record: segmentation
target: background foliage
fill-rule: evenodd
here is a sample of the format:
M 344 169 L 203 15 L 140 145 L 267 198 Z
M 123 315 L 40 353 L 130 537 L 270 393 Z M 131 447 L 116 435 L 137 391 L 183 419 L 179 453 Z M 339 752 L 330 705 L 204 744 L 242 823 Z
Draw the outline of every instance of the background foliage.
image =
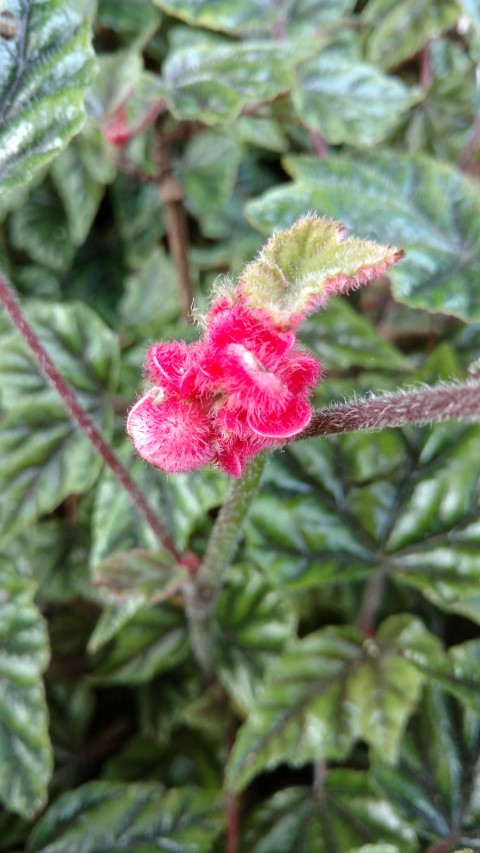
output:
M 227 824 L 230 848 L 261 853 L 438 853 L 480 849 L 480 428 L 452 425 L 299 442 L 273 457 L 214 612 L 215 679 L 205 684 L 193 657 L 181 591 L 182 576 L 44 380 L 17 333 L 0 320 L 0 583 L 0 850 L 39 853 L 224 849 Z M 124 434 L 125 413 L 138 391 L 143 352 L 149 341 L 195 335 L 182 310 L 192 293 L 201 308 L 217 275 L 238 273 L 273 229 L 285 227 L 310 209 L 340 219 L 358 235 L 404 247 L 408 257 L 391 275 L 306 321 L 301 336 L 328 369 L 317 403 L 374 390 L 465 375 L 479 354 L 480 314 L 480 13 L 477 0 L 284 0 L 280 2 L 184 0 L 6 0 L 0 8 L 0 265 L 14 282 L 42 343 L 163 519 L 179 549 L 203 553 L 227 480 L 215 470 L 169 478 L 137 461 Z

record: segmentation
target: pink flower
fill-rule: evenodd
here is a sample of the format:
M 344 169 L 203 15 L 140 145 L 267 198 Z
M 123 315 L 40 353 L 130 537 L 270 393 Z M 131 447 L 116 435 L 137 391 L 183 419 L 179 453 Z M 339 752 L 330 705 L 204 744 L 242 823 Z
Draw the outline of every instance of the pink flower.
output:
M 157 389 L 152 389 L 135 404 L 130 412 L 127 421 L 127 431 L 132 439 L 139 455 L 149 463 L 168 472 L 182 473 L 193 470 L 211 462 L 215 456 L 214 437 L 209 418 L 203 407 L 198 401 L 184 398 L 176 394 L 166 397 Z
M 139 455 L 147 461 L 167 471 L 189 471 L 214 461 L 231 476 L 240 476 L 251 458 L 266 448 L 281 444 L 304 429 L 313 415 L 307 398 L 323 373 L 315 358 L 297 345 L 294 332 L 274 325 L 266 312 L 251 310 L 242 298 L 223 297 L 214 303 L 208 315 L 205 336 L 196 343 L 177 342 L 154 344 L 147 352 L 145 373 L 156 387 L 139 400 L 130 413 L 127 428 Z

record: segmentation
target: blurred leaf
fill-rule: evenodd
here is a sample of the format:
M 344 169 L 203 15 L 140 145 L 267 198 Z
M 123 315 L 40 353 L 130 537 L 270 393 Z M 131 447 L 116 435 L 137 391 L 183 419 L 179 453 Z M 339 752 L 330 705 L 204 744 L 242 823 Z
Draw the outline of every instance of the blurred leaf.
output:
M 3 462 L 0 471 L 0 537 L 7 539 L 39 517 L 56 509 L 66 497 L 72 494 L 82 494 L 92 487 L 102 467 L 102 460 L 86 437 L 72 422 L 61 404 L 44 402 L 33 405 L 23 402 L 10 411 L 3 421 L 0 436 L 0 452 Z
M 285 0 L 266 7 L 262 0 L 223 0 L 212 5 L 208 0 L 181 0 L 177 3 L 170 0 L 153 0 L 154 3 L 166 12 L 177 17 L 194 26 L 234 33 L 244 33 L 264 31 L 268 34 L 282 23 L 295 35 L 300 34 L 305 30 L 305 19 L 312 25 L 318 26 L 335 19 L 351 9 L 355 5 L 353 0 L 338 0 L 333 4 L 327 0 L 317 0 L 313 3 L 309 0 Z
M 278 590 L 273 590 L 264 577 L 254 570 L 243 567 L 229 569 L 227 580 L 216 602 L 214 614 L 215 643 L 217 650 L 218 675 L 226 690 L 243 710 L 247 711 L 254 707 L 257 688 L 267 666 L 279 656 L 288 640 L 292 638 L 295 626 L 294 613 L 287 600 Z
M 211 211 L 222 207 L 228 200 L 234 188 L 242 152 L 238 141 L 231 135 L 208 129 L 198 134 L 188 143 L 184 152 L 180 167 L 181 180 L 186 190 L 185 206 L 201 223 L 203 210 Z
M 162 249 L 158 248 L 152 253 L 147 261 L 139 270 L 128 277 L 125 282 L 125 292 L 120 303 L 120 314 L 123 326 L 127 334 L 132 334 L 144 344 L 150 336 L 159 337 L 163 334 L 165 325 L 179 316 L 179 294 L 175 267 L 171 259 Z
M 425 651 L 406 650 L 405 655 L 408 660 L 413 663 L 434 683 L 452 694 L 461 701 L 477 710 L 480 706 L 480 640 L 473 640 L 448 649 L 448 654 L 441 653 L 437 650 Z
M 185 567 L 177 565 L 171 553 L 165 550 L 150 551 L 139 549 L 134 549 L 123 553 L 113 555 L 96 566 L 92 578 L 92 582 L 100 597 L 110 603 L 127 602 L 132 599 L 138 600 L 142 604 L 158 603 L 173 595 L 182 585 L 188 576 Z
M 137 49 L 125 49 L 109 54 L 104 54 L 98 57 L 98 74 L 93 87 L 89 92 L 87 102 L 89 113 L 93 119 L 101 122 L 108 118 L 126 99 L 133 90 L 144 65 Z
M 417 833 L 419 840 L 432 845 L 451 838 L 453 847 L 455 838 L 462 844 L 478 849 L 479 843 L 480 812 L 478 800 L 478 788 L 480 781 L 480 730 L 478 712 L 460 708 L 454 700 L 435 690 L 426 692 L 421 708 L 410 723 L 398 766 L 394 768 L 377 759 L 374 765 L 374 774 L 383 796 L 387 796 Z
M 320 132 L 329 144 L 338 145 L 346 142 L 359 147 L 367 147 L 384 139 L 399 123 L 403 115 L 418 99 L 418 91 L 406 87 L 399 78 L 386 76 L 377 68 L 364 62 L 357 62 L 326 52 L 299 65 L 297 70 L 298 80 L 291 96 L 301 119 L 309 129 Z
M 0 777 L 0 798 L 7 808 L 26 817 L 31 817 L 44 806 L 47 798 L 47 790 L 52 768 L 52 757 L 48 731 L 48 714 L 41 675 L 48 663 L 49 657 L 48 635 L 42 617 L 33 602 L 35 586 L 31 581 L 18 575 L 6 561 L 2 560 L 0 564 L 0 583 L 1 589 L 0 612 L 0 686 L 2 699 L 0 705 L 0 761 L 2 765 L 2 773 Z
M 92 83 L 93 55 L 90 44 L 90 27 L 79 18 L 78 14 L 60 0 L 7 0 L 7 9 L 16 30 L 14 38 L 0 40 L 0 65 L 2 72 L 0 87 L 0 193 L 28 182 L 33 173 L 55 156 L 81 128 L 85 119 L 83 100 L 87 87 Z
M 413 156 L 398 152 L 378 150 L 355 161 L 332 157 L 322 161 L 308 157 L 288 157 L 285 168 L 296 178 L 295 183 L 274 189 L 246 206 L 247 217 L 264 232 L 287 227 L 308 210 L 315 210 L 320 214 L 337 218 L 358 235 L 383 242 L 391 241 L 406 250 L 406 258 L 398 267 L 390 272 L 395 298 L 413 307 L 452 314 L 468 322 L 480 318 L 480 292 L 476 284 L 480 268 L 480 192 L 477 186 L 455 169 L 425 156 Z
M 162 207 L 157 187 L 153 182 L 139 185 L 133 180 L 119 172 L 111 189 L 112 202 L 117 226 L 123 245 L 123 250 L 128 267 L 137 269 L 145 266 L 156 253 L 159 241 L 164 235 L 164 227 Z M 164 265 L 167 266 L 167 259 L 162 255 Z
M 57 273 L 64 272 L 71 264 L 75 251 L 75 247 L 71 238 L 65 211 L 59 198 L 49 181 L 33 189 L 25 203 L 13 212 L 8 222 L 9 235 L 13 248 L 26 252 L 31 259 L 49 270 Z
M 158 80 L 158 97 L 165 97 L 175 117 L 181 120 L 201 120 L 205 125 L 233 120 L 245 106 L 271 100 L 280 94 L 289 91 L 293 84 L 293 73 L 291 69 L 293 58 L 291 49 L 286 45 L 263 42 L 213 44 L 208 43 L 190 46 L 176 51 L 168 57 L 163 68 L 163 77 Z
M 115 389 L 118 380 L 119 366 L 119 349 L 117 337 L 87 305 L 80 303 L 61 304 L 35 302 L 24 303 L 23 308 L 42 344 L 63 376 L 75 389 L 84 405 L 92 412 L 102 412 L 105 407 L 104 395 Z M 57 401 L 58 397 L 46 382 L 23 340 L 15 330 L 9 328 L 4 335 L 0 335 L 0 392 L 3 405 L 9 408 L 17 406 L 21 395 L 22 403 L 36 407 L 39 403 Z
M 96 684 L 117 684 L 131 685 L 144 684 L 159 674 L 175 668 L 188 657 L 189 645 L 184 615 L 181 608 L 165 603 L 154 607 L 145 606 L 136 612 L 114 637 L 109 644 L 104 646 L 96 655 L 92 678 Z M 97 641 L 96 648 L 100 645 Z
M 404 657 L 403 650 L 408 647 L 429 649 L 435 642 L 419 620 L 406 616 L 392 616 L 382 624 L 374 639 L 367 639 L 354 627 L 328 627 L 292 644 L 268 671 L 263 691 L 259 694 L 256 706 L 240 730 L 231 753 L 227 774 L 230 784 L 238 789 L 244 787 L 259 772 L 270 769 L 285 761 L 293 767 L 324 758 L 345 759 L 355 739 L 363 738 L 388 761 L 394 762 L 397 758 L 402 732 L 419 696 L 423 678 Z
M 98 20 L 101 25 L 123 35 L 133 37 L 140 34 L 153 32 L 160 23 L 161 17 L 158 11 L 154 9 L 150 0 L 136 0 L 133 6 L 129 0 L 99 0 Z
M 255 260 L 248 264 L 241 276 L 241 291 L 251 306 L 267 311 L 274 321 L 279 324 L 292 322 L 321 305 L 331 296 L 340 293 L 382 273 L 388 267 L 402 258 L 395 248 L 346 236 L 344 227 L 338 222 L 309 215 L 299 219 L 288 231 L 274 233 Z
M 327 771 L 319 792 L 303 787 L 287 788 L 279 792 L 256 808 L 247 821 L 241 853 L 292 853 L 310 853 L 314 850 L 318 853 L 353 853 L 353 845 L 357 853 L 416 853 L 417 849 L 414 832 L 407 822 L 401 819 L 387 799 L 378 795 L 371 783 L 368 775 L 357 771 L 333 769 Z M 357 849 L 357 845 L 365 841 L 393 843 L 368 844 Z
M 184 549 L 195 525 L 202 521 L 209 509 L 220 505 L 226 489 L 226 479 L 211 471 L 193 472 L 188 475 L 178 475 L 174 479 L 169 478 L 157 469 L 146 467 L 142 461 L 134 456 L 129 443 L 120 454 L 121 458 L 128 461 L 128 466 L 132 475 L 148 497 L 153 508 L 157 510 L 165 525 L 175 536 L 178 548 Z M 100 478 L 93 515 L 92 530 L 93 540 L 91 558 L 92 567 L 114 553 L 140 547 L 154 550 L 159 546 L 149 526 L 133 511 L 131 500 L 125 492 L 119 488 L 116 479 L 106 470 Z
M 310 317 L 303 323 L 300 332 L 301 338 L 322 362 L 328 370 L 347 370 L 355 365 L 370 369 L 396 370 L 403 371 L 408 369 L 409 363 L 407 358 L 396 348 L 383 338 L 365 316 L 357 311 L 344 299 L 330 299 L 325 310 Z
M 87 237 L 103 197 L 104 185 L 113 180 L 115 168 L 106 150 L 106 146 L 99 134 L 91 136 L 81 135 L 55 160 L 51 172 L 54 185 L 65 207 L 70 238 L 75 246 L 81 245 Z
M 221 832 L 223 820 L 222 796 L 215 791 L 203 791 L 190 787 L 167 790 L 160 784 L 150 783 L 130 785 L 112 782 L 92 782 L 65 794 L 55 802 L 37 824 L 29 840 L 28 850 L 32 853 L 98 853 L 115 853 L 121 849 L 133 853 L 174 850 L 179 853 L 209 853 L 216 838 Z
M 395 67 L 418 52 L 426 43 L 454 25 L 460 16 L 455 0 L 402 0 L 401 4 L 393 0 L 370 0 L 363 15 L 364 20 L 371 24 L 371 32 L 367 41 L 367 50 L 370 59 L 387 68 Z

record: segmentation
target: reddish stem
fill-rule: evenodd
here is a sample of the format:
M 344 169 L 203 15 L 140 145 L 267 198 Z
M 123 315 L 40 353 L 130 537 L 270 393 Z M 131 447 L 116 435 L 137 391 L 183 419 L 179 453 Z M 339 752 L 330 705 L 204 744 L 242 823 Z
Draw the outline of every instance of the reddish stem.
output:
M 238 795 L 232 791 L 227 791 L 227 813 L 226 836 L 226 853 L 238 853 L 239 849 L 239 835 L 240 831 L 239 808 Z
M 292 440 L 301 440 L 310 437 L 345 433 L 355 431 L 379 430 L 390 427 L 401 427 L 409 424 L 424 425 L 452 420 L 474 423 L 480 423 L 480 380 L 475 377 L 463 383 L 452 382 L 438 384 L 429 388 L 394 393 L 333 405 L 317 411 L 307 429 Z
M 72 418 L 84 433 L 131 498 L 139 513 L 149 525 L 164 548 L 170 551 L 176 559 L 180 559 L 180 555 L 177 551 L 165 527 L 148 503 L 143 493 L 107 443 L 79 402 L 73 390 L 56 368 L 24 314 L 14 291 L 4 278 L 0 275 L 0 298 L 12 323 L 19 331 L 36 360 L 41 371 L 47 380 L 54 388 L 62 399 Z

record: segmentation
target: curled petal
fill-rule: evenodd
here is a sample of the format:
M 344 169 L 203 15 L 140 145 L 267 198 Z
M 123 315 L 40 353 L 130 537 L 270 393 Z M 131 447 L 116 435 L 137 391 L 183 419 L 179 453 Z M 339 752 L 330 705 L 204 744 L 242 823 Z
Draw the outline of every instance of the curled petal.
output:
M 283 381 L 290 392 L 295 395 L 303 395 L 310 392 L 323 376 L 324 372 L 321 365 L 314 356 L 303 350 L 295 350 L 290 352 L 288 360 L 279 372 Z
M 249 414 L 247 420 L 249 426 L 255 434 L 263 437 L 280 440 L 289 438 L 303 431 L 308 425 L 312 416 L 312 411 L 310 406 L 304 399 L 292 398 L 281 411 L 277 411 L 275 417 L 263 418 L 261 411 L 255 411 Z
M 145 364 L 145 374 L 167 392 L 175 392 L 187 396 L 193 390 L 193 376 L 202 350 L 201 343 L 188 344 L 184 341 L 175 341 L 165 344 L 157 343 L 150 347 L 147 353 Z
M 232 343 L 242 344 L 254 353 L 267 369 L 274 369 L 279 359 L 293 346 L 295 339 L 293 332 L 284 330 L 275 326 L 265 312 L 251 310 L 242 302 L 238 302 L 209 316 L 207 330 L 207 341 L 212 350 L 222 350 Z
M 155 401 L 155 388 L 139 400 L 130 412 L 127 421 L 127 430 L 133 441 L 138 454 L 149 463 L 168 472 L 187 472 L 198 468 L 212 461 L 215 455 L 211 423 L 202 405 L 196 401 L 185 399 L 174 395 Z

